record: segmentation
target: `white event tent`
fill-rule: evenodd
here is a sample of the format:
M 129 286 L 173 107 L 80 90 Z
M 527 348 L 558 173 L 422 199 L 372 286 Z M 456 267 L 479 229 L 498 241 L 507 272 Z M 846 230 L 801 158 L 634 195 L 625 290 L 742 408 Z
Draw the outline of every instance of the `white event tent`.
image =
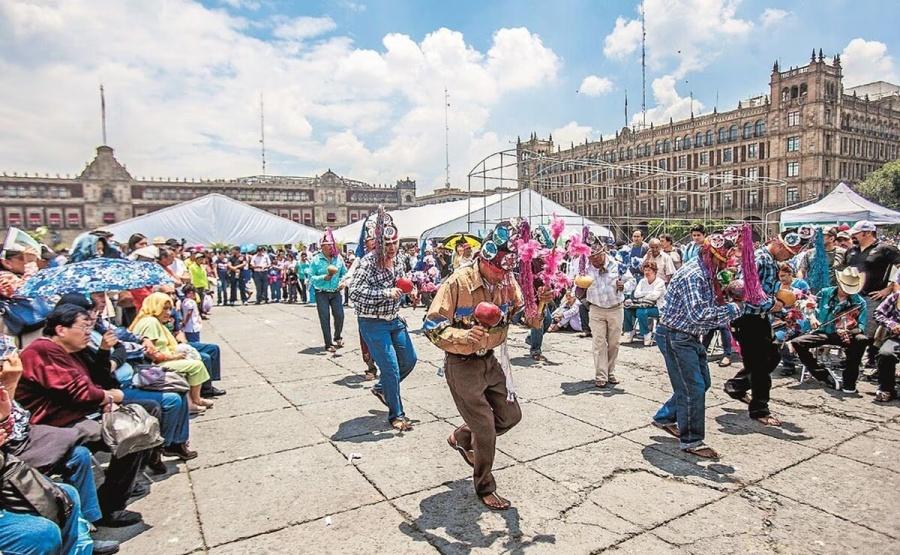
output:
M 841 183 L 822 199 L 812 204 L 793 210 L 786 211 L 781 214 L 780 221 L 782 227 L 793 226 L 803 224 L 825 224 L 852 223 L 862 220 L 869 220 L 876 224 L 893 224 L 900 223 L 900 212 L 884 207 L 866 199 L 854 191 L 845 183 Z
M 565 221 L 567 225 L 565 236 L 581 232 L 582 225 L 588 225 L 596 236 L 612 236 L 610 230 L 550 200 L 531 189 L 524 189 L 513 193 L 493 195 L 438 204 L 432 204 L 388 212 L 394 220 L 402 240 L 414 240 L 419 243 L 424 239 L 441 238 L 463 231 L 484 236 L 499 222 L 513 218 L 528 218 L 532 226 L 548 223 L 554 213 Z M 349 245 L 357 243 L 363 222 L 359 221 L 335 230 L 334 234 L 337 241 Z
M 140 233 L 151 238 L 157 236 L 186 240 L 190 244 L 202 244 L 223 243 L 231 245 L 256 244 L 292 244 L 302 242 L 308 245 L 319 242 L 322 233 L 315 229 L 278 216 L 223 195 L 212 192 L 199 198 L 100 228 L 113 234 L 116 241 L 125 243 L 133 233 Z

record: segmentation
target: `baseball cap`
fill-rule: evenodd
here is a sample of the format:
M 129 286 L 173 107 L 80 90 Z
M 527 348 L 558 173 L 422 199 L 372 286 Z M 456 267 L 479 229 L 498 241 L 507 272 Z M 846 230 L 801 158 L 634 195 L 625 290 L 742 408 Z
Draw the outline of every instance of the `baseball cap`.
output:
M 857 222 L 850 228 L 849 232 L 851 235 L 862 232 L 875 232 L 876 228 L 875 224 L 870 221 L 866 220 L 862 220 Z
M 841 239 L 851 239 L 851 238 L 850 234 L 846 231 L 842 231 L 838 232 L 837 237 Z

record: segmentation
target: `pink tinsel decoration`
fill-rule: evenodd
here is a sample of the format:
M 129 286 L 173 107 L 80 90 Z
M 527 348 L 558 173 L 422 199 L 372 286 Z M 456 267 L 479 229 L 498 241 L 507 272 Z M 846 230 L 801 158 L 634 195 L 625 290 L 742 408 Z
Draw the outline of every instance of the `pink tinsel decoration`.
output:
M 744 283 L 745 299 L 749 304 L 756 305 L 760 305 L 768 298 L 762 287 L 760 280 L 754 252 L 752 234 L 752 229 L 749 223 L 744 223 L 741 231 L 740 238 L 741 260 L 741 272 Z
M 576 234 L 572 234 L 569 244 L 568 252 L 571 257 L 585 257 L 589 255 L 591 251 L 591 248 L 583 242 L 582 238 Z
M 558 276 L 560 275 L 559 268 L 559 264 L 563 257 L 563 252 L 554 247 L 548 252 L 544 258 L 544 265 L 540 276 L 544 285 L 552 289 L 557 293 L 564 289 L 566 284 L 565 276 L 563 274 L 563 288 L 559 288 L 560 282 Z
M 523 220 L 519 227 L 518 233 L 520 238 L 516 245 L 520 260 L 519 282 L 522 293 L 526 318 L 532 320 L 537 317 L 537 312 L 536 293 L 534 287 L 534 279 L 531 263 L 535 254 L 539 250 L 539 246 L 535 241 L 531 239 L 531 232 L 528 220 Z
M 557 217 L 555 213 L 552 216 L 551 224 L 550 226 L 551 236 L 555 244 L 557 240 L 561 237 L 565 230 L 566 225 L 564 219 Z

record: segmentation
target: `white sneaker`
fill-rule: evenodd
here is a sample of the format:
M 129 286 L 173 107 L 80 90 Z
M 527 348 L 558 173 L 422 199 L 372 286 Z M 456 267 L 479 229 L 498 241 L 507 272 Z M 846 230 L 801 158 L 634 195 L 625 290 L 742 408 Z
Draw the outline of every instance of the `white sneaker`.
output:
M 644 346 L 651 346 L 653 342 L 653 339 L 652 334 L 649 334 L 649 333 L 644 336 L 643 341 Z
M 621 341 L 623 343 L 631 343 L 633 339 L 635 334 L 632 330 L 632 332 L 625 332 Z

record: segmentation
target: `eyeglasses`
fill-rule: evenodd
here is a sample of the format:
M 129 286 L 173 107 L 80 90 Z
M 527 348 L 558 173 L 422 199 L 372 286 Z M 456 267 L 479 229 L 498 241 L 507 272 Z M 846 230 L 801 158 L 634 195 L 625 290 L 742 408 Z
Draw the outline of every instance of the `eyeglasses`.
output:
M 82 324 L 76 324 L 71 327 L 71 329 L 84 332 L 84 333 L 88 333 L 92 330 L 94 325 L 93 322 L 89 322 Z

